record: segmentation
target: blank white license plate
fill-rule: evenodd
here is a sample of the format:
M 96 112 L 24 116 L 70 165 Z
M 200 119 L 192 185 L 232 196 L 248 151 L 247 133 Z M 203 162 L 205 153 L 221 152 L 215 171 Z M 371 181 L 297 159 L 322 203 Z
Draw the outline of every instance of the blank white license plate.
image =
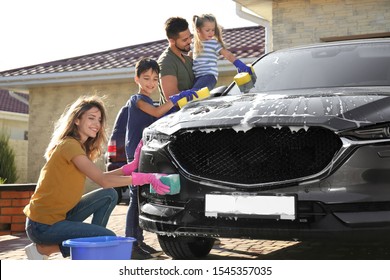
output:
M 240 194 L 231 194 L 227 195 L 217 194 L 206 194 L 205 201 L 205 215 L 209 217 L 227 216 L 234 217 L 244 216 L 247 217 L 251 215 L 258 216 L 265 218 L 289 220 L 294 220 L 296 215 L 295 198 L 294 196 L 277 196 L 271 195 L 267 196 L 263 196 Z

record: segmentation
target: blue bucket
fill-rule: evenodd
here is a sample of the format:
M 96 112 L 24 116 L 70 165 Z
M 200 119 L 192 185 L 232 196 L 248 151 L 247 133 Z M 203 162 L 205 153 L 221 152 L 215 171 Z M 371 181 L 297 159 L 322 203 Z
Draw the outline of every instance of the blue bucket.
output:
M 71 239 L 63 241 L 63 246 L 70 247 L 71 259 L 74 260 L 127 260 L 131 259 L 133 243 L 136 239 L 131 237 L 103 236 L 96 237 L 91 237 Z

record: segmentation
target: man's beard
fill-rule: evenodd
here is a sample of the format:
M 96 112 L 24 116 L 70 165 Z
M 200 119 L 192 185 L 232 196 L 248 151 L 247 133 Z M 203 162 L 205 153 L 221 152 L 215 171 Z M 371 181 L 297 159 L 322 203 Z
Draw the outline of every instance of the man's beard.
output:
M 191 50 L 189 48 L 188 50 L 183 48 L 179 48 L 177 44 L 175 42 L 175 47 L 182 52 L 187 53 Z

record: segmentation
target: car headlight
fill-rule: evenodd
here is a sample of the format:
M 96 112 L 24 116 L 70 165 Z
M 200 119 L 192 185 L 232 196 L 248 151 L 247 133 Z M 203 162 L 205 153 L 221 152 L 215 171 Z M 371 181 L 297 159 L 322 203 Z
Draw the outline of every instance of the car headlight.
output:
M 173 138 L 173 136 L 164 134 L 153 129 L 149 128 L 145 128 L 143 132 L 143 141 L 144 145 L 149 147 L 151 148 L 158 149 L 163 147 L 169 143 Z
M 367 140 L 372 139 L 389 139 L 390 137 L 390 124 L 383 124 L 379 125 L 376 125 L 368 127 L 361 128 L 349 131 L 343 132 L 340 135 L 348 138 L 357 139 Z

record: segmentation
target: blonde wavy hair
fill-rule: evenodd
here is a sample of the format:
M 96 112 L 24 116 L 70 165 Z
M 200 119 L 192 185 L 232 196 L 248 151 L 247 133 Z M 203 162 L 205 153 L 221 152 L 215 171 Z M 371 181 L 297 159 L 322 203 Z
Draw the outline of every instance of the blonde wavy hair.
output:
M 203 51 L 203 44 L 199 36 L 199 34 L 198 30 L 203 27 L 204 23 L 206 22 L 210 22 L 215 23 L 215 39 L 220 43 L 223 48 L 225 48 L 225 45 L 223 41 L 222 34 L 222 27 L 218 25 L 217 21 L 214 15 L 210 14 L 203 14 L 199 16 L 194 14 L 193 18 L 193 24 L 194 32 L 193 30 L 194 38 L 194 46 L 193 51 L 195 55 L 197 55 Z
M 95 138 L 89 137 L 83 145 L 87 155 L 92 161 L 95 161 L 102 155 L 104 146 L 107 142 L 106 125 L 106 110 L 103 102 L 103 98 L 96 96 L 80 96 L 73 104 L 69 104 L 61 116 L 55 124 L 54 131 L 52 135 L 51 140 L 47 148 L 44 156 L 46 160 L 48 160 L 57 146 L 67 137 L 72 137 L 79 141 L 80 141 L 80 136 L 77 127 L 75 123 L 76 119 L 80 119 L 85 112 L 95 107 L 99 109 L 101 113 L 101 126 Z

